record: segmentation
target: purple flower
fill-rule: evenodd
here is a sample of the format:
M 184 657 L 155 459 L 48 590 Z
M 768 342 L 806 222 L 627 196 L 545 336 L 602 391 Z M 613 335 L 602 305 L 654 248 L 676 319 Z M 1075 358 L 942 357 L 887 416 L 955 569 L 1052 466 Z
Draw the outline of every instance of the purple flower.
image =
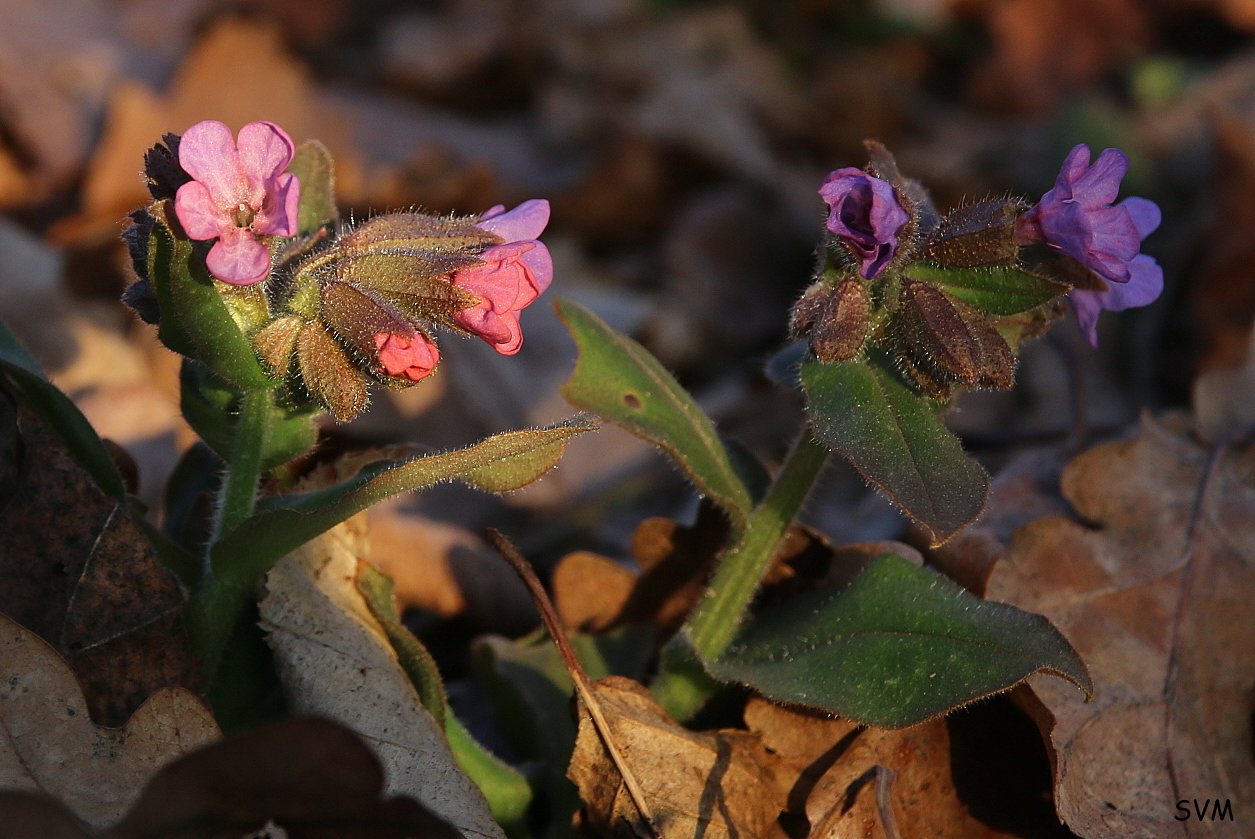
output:
M 197 240 L 218 239 L 205 260 L 210 273 L 219 279 L 237 285 L 249 285 L 267 278 L 271 265 L 269 248 L 256 237 L 267 235 L 291 236 L 297 233 L 299 183 L 295 175 L 283 172 L 294 156 L 294 143 L 282 129 L 270 122 L 250 122 L 240 130 L 237 141 L 224 123 L 208 119 L 190 127 L 179 142 L 179 164 L 194 180 L 180 187 L 175 198 L 175 212 L 188 237 Z
M 846 168 L 831 172 L 818 191 L 831 210 L 826 223 L 828 229 L 851 249 L 860 263 L 860 273 L 866 279 L 872 279 L 880 273 L 892 258 L 898 247 L 897 235 L 911 218 L 898 202 L 891 184 L 855 168 Z
M 1142 241 L 1161 224 L 1161 213 L 1156 203 L 1135 196 L 1111 207 L 1129 165 L 1127 156 L 1118 149 L 1105 149 L 1091 167 L 1089 147 L 1080 143 L 1068 154 L 1054 187 L 1016 221 L 1016 238 L 1021 245 L 1040 241 L 1080 262 L 1104 282 L 1105 290 L 1075 289 L 1068 294 L 1081 328 L 1092 345 L 1097 345 L 1096 326 L 1102 310 L 1118 311 L 1149 304 L 1159 296 L 1163 287 L 1163 271 L 1152 257 L 1139 253 Z
M 477 226 L 500 237 L 504 242 L 488 249 L 479 256 L 482 263 L 456 271 L 450 281 L 479 298 L 479 303 L 456 314 L 453 319 L 464 328 L 486 341 L 504 356 L 519 352 L 523 338 L 517 313 L 536 300 L 552 281 L 553 269 L 551 257 L 544 244 L 536 240 L 548 222 L 550 211 L 548 201 L 533 198 L 507 213 L 502 206 L 494 207 L 484 214 Z

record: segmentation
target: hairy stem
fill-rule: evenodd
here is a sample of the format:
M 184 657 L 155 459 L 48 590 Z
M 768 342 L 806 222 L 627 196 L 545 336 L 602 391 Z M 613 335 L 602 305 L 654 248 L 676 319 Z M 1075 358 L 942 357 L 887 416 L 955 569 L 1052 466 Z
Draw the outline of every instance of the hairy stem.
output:
M 222 485 L 211 543 L 215 543 L 228 534 L 251 514 L 256 496 L 257 485 L 260 478 L 262 455 L 269 423 L 268 399 L 272 396 L 269 390 L 260 389 L 246 391 L 241 397 L 231 455 Z
M 691 644 L 703 658 L 716 658 L 725 651 L 735 636 L 758 587 L 791 524 L 825 464 L 829 453 L 828 448 L 807 427 L 791 450 L 763 501 L 755 508 L 740 539 L 722 558 L 701 601 L 688 620 L 687 633 Z

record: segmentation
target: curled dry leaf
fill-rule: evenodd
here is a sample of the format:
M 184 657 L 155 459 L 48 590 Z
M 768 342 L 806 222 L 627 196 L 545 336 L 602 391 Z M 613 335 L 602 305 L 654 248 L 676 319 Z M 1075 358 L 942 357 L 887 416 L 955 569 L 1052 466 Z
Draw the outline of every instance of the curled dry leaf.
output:
M 629 679 L 612 676 L 595 683 L 591 689 L 609 725 L 611 738 L 640 786 L 652 814 L 653 825 L 660 839 L 687 837 L 785 837 L 776 818 L 785 809 L 788 787 L 782 763 L 753 735 L 741 731 L 691 732 L 672 720 L 644 687 Z M 650 836 L 650 831 L 644 823 L 586 710 L 581 711 L 577 743 L 567 775 L 578 785 L 584 803 L 583 817 L 586 827 L 603 836 Z
M 1137 837 L 1241 836 L 1241 814 L 1255 812 L 1255 768 L 1250 749 L 1251 711 L 1255 698 L 1255 615 L 1249 606 L 1255 573 L 1255 447 L 1205 449 L 1186 436 L 1148 421 L 1136 439 L 1097 447 L 1075 459 L 1063 473 L 1062 490 L 1081 520 L 1046 518 L 1020 528 L 989 581 L 987 596 L 1045 614 L 1070 639 L 1087 663 L 1095 685 L 1094 700 L 1087 704 L 1058 680 L 1035 678 L 1029 681 L 1040 707 L 1031 708 L 1053 747 L 1057 812 L 1073 831 L 1089 839 Z M 1239 821 L 1178 821 L 1177 800 L 1229 800 Z
M 356 587 L 358 561 L 367 554 L 366 516 L 359 514 L 282 559 L 267 576 L 259 612 L 287 695 L 294 711 L 330 717 L 351 727 L 372 747 L 387 771 L 389 793 L 412 796 L 458 828 L 467 839 L 505 839 L 480 790 L 458 769 L 443 732 L 425 708 L 398 660 L 388 640 Z
M 154 690 L 177 685 L 197 692 L 201 686 L 200 664 L 187 649 L 183 632 L 175 632 L 184 598 L 173 575 L 161 564 L 142 530 L 123 507 L 106 497 L 47 424 L 25 408 L 18 415 L 22 451 L 27 452 L 4 509 L 4 525 L 0 530 L 0 611 L 40 636 L 64 656 L 82 684 L 91 718 L 105 725 L 121 725 Z
M 745 711 L 746 726 L 789 767 L 795 780 L 790 787 L 786 810 L 780 819 L 790 836 L 812 836 L 818 839 L 853 839 L 880 835 L 881 816 L 876 802 L 875 767 L 881 766 L 894 772 L 891 799 L 896 826 L 903 837 L 930 837 L 934 839 L 989 839 L 1003 835 L 974 819 L 957 795 L 951 772 L 950 743 L 946 721 L 937 719 L 905 730 L 872 729 L 844 719 L 776 706 L 760 698 L 752 698 Z
M 0 614 L 0 673 L 6 674 L 0 696 L 0 788 L 38 791 L 61 800 L 83 821 L 98 828 L 119 819 L 154 773 L 170 760 L 219 737 L 219 731 L 209 710 L 200 699 L 185 690 L 168 688 L 155 692 L 121 729 L 97 727 L 88 716 L 83 694 L 71 670 L 49 645 L 8 618 Z M 6 821 L 0 810 L 0 826 Z

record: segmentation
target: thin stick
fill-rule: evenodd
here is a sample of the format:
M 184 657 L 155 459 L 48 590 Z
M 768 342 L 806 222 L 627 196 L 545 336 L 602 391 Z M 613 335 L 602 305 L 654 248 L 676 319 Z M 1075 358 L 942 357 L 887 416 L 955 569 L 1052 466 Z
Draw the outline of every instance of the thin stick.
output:
M 634 804 L 654 837 L 659 835 L 643 791 L 614 743 L 610 726 L 592 692 L 592 683 L 579 661 L 548 595 L 528 562 L 508 539 L 493 527 L 485 531 L 486 538 L 519 575 L 528 589 L 540 613 L 542 621 L 557 647 L 564 664 L 571 676 L 577 692 L 593 723 L 607 752 L 620 774 Z

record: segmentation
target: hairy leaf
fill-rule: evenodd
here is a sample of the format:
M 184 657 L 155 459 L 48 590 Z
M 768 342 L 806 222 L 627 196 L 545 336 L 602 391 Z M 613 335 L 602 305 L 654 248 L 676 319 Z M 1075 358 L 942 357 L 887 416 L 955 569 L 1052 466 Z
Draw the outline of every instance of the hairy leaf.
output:
M 958 439 L 943 425 L 926 402 L 888 371 L 872 362 L 860 361 L 826 364 L 811 360 L 802 364 L 802 382 L 807 396 L 810 421 L 818 437 L 845 456 L 866 479 L 880 488 L 908 514 L 933 532 L 932 543 L 941 544 L 977 518 L 985 506 L 989 479 L 983 468 L 965 454 Z
M 1090 694 L 1093 688 L 1083 662 L 1067 641 L 1045 618 L 1001 603 L 980 600 L 946 578 L 891 554 L 884 554 L 842 592 L 815 592 L 766 611 L 752 622 L 728 651 L 709 665 L 714 676 L 751 685 L 774 699 L 816 706 L 860 722 L 891 728 L 907 727 L 1008 688 L 1041 670 L 1067 678 Z
M 994 266 L 974 268 L 947 268 L 923 262 L 913 265 L 907 272 L 912 278 L 936 285 L 980 310 L 993 315 L 1006 316 L 1027 311 L 1067 293 L 1070 286 L 1013 266 Z
M 753 505 L 749 494 L 709 418 L 674 378 L 643 346 L 616 332 L 586 308 L 569 300 L 557 299 L 555 307 L 580 348 L 576 370 L 562 390 L 565 399 L 580 409 L 591 411 L 662 447 L 685 471 L 700 490 L 722 506 L 739 525 L 743 525 Z

